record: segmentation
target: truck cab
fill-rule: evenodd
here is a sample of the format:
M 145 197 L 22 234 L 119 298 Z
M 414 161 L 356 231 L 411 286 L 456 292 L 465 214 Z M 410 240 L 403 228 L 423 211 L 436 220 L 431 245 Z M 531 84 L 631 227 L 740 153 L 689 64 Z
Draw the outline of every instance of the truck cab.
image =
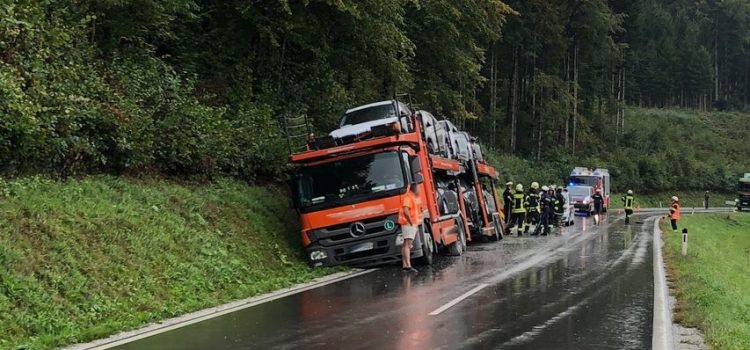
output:
M 407 192 L 409 186 L 418 186 L 410 161 L 410 152 L 396 148 L 373 151 L 302 167 L 295 177 L 295 199 L 304 231 L 303 238 L 307 255 L 313 265 L 328 266 L 343 264 L 374 264 L 387 262 L 399 254 L 403 239 L 400 235 L 401 209 L 404 196 L 411 194 Z M 416 245 L 415 257 L 421 256 L 421 245 Z
M 602 189 L 602 195 L 604 198 L 604 204 L 603 211 L 606 212 L 610 205 L 611 195 L 610 197 L 611 187 L 610 175 L 608 170 L 599 168 L 593 170 L 583 167 L 576 167 L 571 172 L 568 181 L 568 187 L 571 194 L 574 193 L 576 187 L 586 186 L 591 188 L 591 195 L 598 189 Z

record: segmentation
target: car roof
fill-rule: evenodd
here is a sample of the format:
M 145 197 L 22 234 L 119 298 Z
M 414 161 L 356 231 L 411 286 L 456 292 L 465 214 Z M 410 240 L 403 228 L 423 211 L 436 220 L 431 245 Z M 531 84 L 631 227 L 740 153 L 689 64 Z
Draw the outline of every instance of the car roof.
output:
M 345 113 L 349 113 L 368 108 L 386 105 L 392 104 L 396 101 L 392 100 L 388 100 L 384 101 L 376 102 L 360 106 L 354 108 L 348 109 Z M 404 104 L 400 102 L 398 102 L 399 108 L 404 111 L 409 112 L 409 111 L 408 107 Z

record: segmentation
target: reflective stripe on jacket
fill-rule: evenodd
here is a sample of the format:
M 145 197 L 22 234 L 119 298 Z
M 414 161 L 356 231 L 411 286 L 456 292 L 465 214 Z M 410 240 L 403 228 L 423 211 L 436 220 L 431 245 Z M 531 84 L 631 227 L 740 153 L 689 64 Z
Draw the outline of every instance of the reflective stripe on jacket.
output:
M 512 213 L 525 213 L 526 211 L 525 204 L 526 200 L 526 196 L 522 193 L 517 193 L 513 195 L 513 206 Z
M 634 201 L 634 196 L 628 195 L 624 197 L 623 198 L 624 204 L 624 208 L 627 209 L 633 209 Z

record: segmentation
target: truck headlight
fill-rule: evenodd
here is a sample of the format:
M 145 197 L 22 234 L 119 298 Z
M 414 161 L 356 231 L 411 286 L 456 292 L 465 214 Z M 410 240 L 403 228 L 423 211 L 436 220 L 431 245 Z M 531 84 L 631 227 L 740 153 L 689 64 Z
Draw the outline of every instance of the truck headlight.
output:
M 327 258 L 327 254 L 325 251 L 321 250 L 315 250 L 310 253 L 310 259 L 311 261 L 315 261 L 322 260 Z

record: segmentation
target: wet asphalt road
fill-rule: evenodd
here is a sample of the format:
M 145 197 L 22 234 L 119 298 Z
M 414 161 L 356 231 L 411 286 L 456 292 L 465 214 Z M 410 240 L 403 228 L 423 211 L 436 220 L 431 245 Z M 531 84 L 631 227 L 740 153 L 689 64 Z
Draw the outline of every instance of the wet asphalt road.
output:
M 590 219 L 577 217 L 576 226 L 559 229 L 559 234 L 543 237 L 508 237 L 499 243 L 473 244 L 463 257 L 442 257 L 431 267 L 422 267 L 417 275 L 404 274 L 398 267 L 388 267 L 348 280 L 314 289 L 127 344 L 116 349 L 512 349 L 650 349 L 653 300 L 652 222 L 639 217 L 626 227 L 621 217 L 613 215 L 599 226 L 593 226 Z

